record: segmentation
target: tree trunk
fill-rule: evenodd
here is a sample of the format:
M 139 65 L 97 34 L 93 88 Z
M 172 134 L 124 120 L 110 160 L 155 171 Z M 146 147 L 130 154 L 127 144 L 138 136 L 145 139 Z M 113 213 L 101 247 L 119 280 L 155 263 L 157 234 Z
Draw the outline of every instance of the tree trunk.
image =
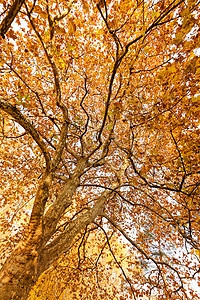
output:
M 63 232 L 51 242 L 42 247 L 45 236 L 41 239 L 40 230 L 35 230 L 32 241 L 30 240 L 31 232 L 27 235 L 25 239 L 19 243 L 0 271 L 0 290 L 1 300 L 12 300 L 10 299 L 19 300 L 26 300 L 31 289 L 38 279 L 40 275 L 50 267 L 62 254 L 68 250 L 75 237 L 89 224 L 93 222 L 98 215 L 101 215 L 106 200 L 112 192 L 112 190 L 105 190 L 99 197 L 93 207 L 89 209 L 74 220 L 72 220 Z M 38 238 L 38 244 L 35 242 Z M 71 192 L 73 194 L 72 189 Z
M 38 278 L 36 271 L 37 263 L 37 252 L 28 247 L 24 247 L 23 243 L 20 243 L 13 252 L 11 256 L 7 260 L 0 272 L 0 295 L 1 300 L 19 299 L 23 300 L 27 299 L 29 292 L 31 288 L 37 280 Z

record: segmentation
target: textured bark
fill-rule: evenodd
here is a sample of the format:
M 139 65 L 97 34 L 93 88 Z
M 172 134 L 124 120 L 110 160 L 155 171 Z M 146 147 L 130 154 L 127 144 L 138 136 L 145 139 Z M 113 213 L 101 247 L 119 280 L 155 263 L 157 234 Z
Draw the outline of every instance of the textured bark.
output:
M 26 299 L 30 289 L 38 278 L 37 273 L 37 268 L 38 248 L 42 241 L 43 232 L 42 225 L 42 217 L 44 212 L 45 204 L 48 198 L 49 187 L 51 183 L 51 176 L 49 175 L 41 179 L 36 195 L 28 227 L 23 240 L 18 244 L 0 271 L 0 294 L 2 300 L 17 299 Z
M 26 246 L 21 242 L 6 262 L 1 270 L 0 275 L 0 290 L 1 300 L 19 299 L 23 300 L 27 299 L 28 294 L 31 288 L 37 279 L 36 272 L 36 267 L 35 269 L 37 258 L 37 252 Z
M 0 272 L 0 288 L 1 300 L 18 299 L 26 300 L 30 291 L 30 290 L 42 273 L 50 267 L 52 263 L 56 261 L 62 254 L 68 250 L 73 240 L 77 235 L 79 233 L 99 215 L 101 215 L 106 199 L 113 192 L 110 190 L 105 190 L 97 200 L 94 206 L 71 222 L 64 232 L 46 246 L 43 248 L 38 249 L 38 245 L 42 245 L 43 241 L 40 237 L 42 233 L 38 232 L 38 240 L 34 236 L 32 244 L 30 238 L 32 232 L 30 232 L 24 241 L 20 242 L 10 257 L 6 262 Z
M 48 152 L 45 144 L 40 135 L 30 122 L 22 115 L 18 109 L 14 107 L 5 100 L 0 97 L 0 107 L 14 118 L 33 138 L 37 143 L 46 158 L 46 169 L 39 183 L 28 227 L 23 239 L 14 250 L 0 271 L 0 290 L 1 300 L 18 299 L 27 299 L 30 290 L 41 274 L 44 271 L 50 266 L 49 262 L 53 262 L 57 260 L 62 253 L 68 249 L 73 239 L 91 220 L 88 215 L 84 223 L 82 222 L 85 217 L 81 216 L 71 224 L 69 230 L 65 232 L 64 239 L 65 244 L 59 249 L 60 243 L 56 246 L 50 242 L 50 248 L 47 247 L 51 253 L 55 252 L 57 254 L 52 256 L 51 258 L 44 253 L 48 253 L 46 247 L 46 243 L 53 237 L 58 223 L 65 210 L 71 205 L 73 196 L 80 183 L 80 177 L 82 173 L 87 166 L 88 162 L 87 158 L 80 158 L 74 171 L 66 181 L 64 186 L 58 195 L 56 200 L 44 214 L 45 206 L 49 196 L 49 189 L 52 183 L 54 173 L 59 162 L 64 148 L 66 136 L 62 134 L 55 156 L 53 160 L 53 171 L 52 169 L 51 158 Z M 67 124 L 63 126 L 63 131 L 66 130 Z M 76 230 L 72 229 L 76 226 Z M 59 237 L 62 239 L 63 235 Z
M 101 194 L 101 195 L 97 200 L 94 206 L 78 217 L 74 220 L 70 222 L 70 223 L 62 233 L 55 239 L 45 247 L 42 250 L 38 259 L 38 265 L 39 269 L 38 270 L 39 274 L 40 274 L 50 267 L 52 263 L 58 259 L 62 254 L 68 250 L 73 240 L 77 235 L 79 233 L 89 224 L 93 222 L 97 216 L 101 215 L 106 200 L 112 192 L 111 190 L 107 190 Z

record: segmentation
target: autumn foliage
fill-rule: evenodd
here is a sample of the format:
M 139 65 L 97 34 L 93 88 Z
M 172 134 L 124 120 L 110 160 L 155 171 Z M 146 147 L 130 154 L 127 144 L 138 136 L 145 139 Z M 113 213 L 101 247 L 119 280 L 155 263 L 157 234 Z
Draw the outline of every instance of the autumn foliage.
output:
M 200 109 L 199 83 L 200 79 L 200 59 L 199 0 L 163 0 L 159 1 L 119 0 L 69 0 L 24 0 L 8 1 L 0 0 L 0 87 L 0 210 L 1 248 L 0 293 L 2 300 L 17 299 L 42 299 L 136 299 L 140 296 L 153 296 L 157 299 L 200 299 L 197 291 L 200 267 L 200 246 L 199 242 L 200 228 L 200 125 L 199 121 Z

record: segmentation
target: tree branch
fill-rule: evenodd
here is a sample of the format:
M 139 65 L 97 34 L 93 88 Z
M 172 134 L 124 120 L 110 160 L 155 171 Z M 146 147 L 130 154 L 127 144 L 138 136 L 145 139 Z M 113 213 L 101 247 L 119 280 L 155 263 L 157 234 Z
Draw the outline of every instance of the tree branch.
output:
M 47 172 L 50 171 L 51 167 L 51 158 L 45 143 L 44 142 L 41 136 L 35 127 L 30 123 L 28 119 L 25 118 L 25 117 L 17 108 L 1 97 L 0 98 L 0 109 L 1 109 L 13 117 L 16 122 L 22 126 L 25 130 L 27 132 L 30 134 L 39 147 L 43 154 L 46 162 L 46 168 Z
M 106 201 L 110 195 L 111 195 L 112 191 L 106 190 L 98 197 L 94 206 L 90 208 L 84 213 L 82 215 L 71 221 L 62 233 L 50 243 L 45 246 L 45 244 L 41 252 L 40 265 L 41 265 L 39 273 L 45 270 L 65 252 L 68 250 L 73 240 L 76 236 L 79 233 L 89 224 L 93 222 L 97 216 L 102 214 L 103 208 Z M 52 224 L 49 225 L 52 226 Z M 45 259 L 42 258 L 45 257 Z
M 11 7 L 10 8 L 7 15 L 6 16 L 3 20 L 0 25 L 0 33 L 3 38 L 5 38 L 5 35 L 6 33 L 9 29 L 12 23 L 20 10 L 22 6 L 25 2 L 25 0 L 15 0 Z

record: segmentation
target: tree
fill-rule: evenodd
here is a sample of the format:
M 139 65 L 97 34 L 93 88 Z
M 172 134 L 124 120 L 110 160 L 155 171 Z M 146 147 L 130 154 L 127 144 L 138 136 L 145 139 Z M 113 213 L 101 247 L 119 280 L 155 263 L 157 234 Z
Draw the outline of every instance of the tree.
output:
M 1 46 L 0 66 L 1 70 L 0 114 L 1 128 L 1 185 L 2 235 L 4 239 L 1 245 L 4 263 L 0 271 L 0 292 L 2 299 L 27 299 L 30 290 L 40 276 L 68 251 L 77 237 L 86 235 L 91 230 L 95 231 L 97 241 L 102 231 L 105 236 L 105 244 L 113 230 L 126 239 L 128 245 L 134 248 L 138 262 L 145 272 L 145 280 L 141 280 L 141 291 L 155 292 L 164 299 L 197 299 L 197 295 L 190 285 L 191 280 L 197 279 L 199 271 L 199 208 L 199 153 L 200 147 L 199 130 L 199 70 L 200 60 L 198 55 L 199 35 L 199 4 L 197 0 L 151 1 L 82 1 L 28 1 L 2 1 Z M 121 272 L 128 284 L 127 293 L 135 300 L 134 274 L 127 276 L 122 267 Z M 11 18 L 10 13 L 17 2 L 17 8 Z

